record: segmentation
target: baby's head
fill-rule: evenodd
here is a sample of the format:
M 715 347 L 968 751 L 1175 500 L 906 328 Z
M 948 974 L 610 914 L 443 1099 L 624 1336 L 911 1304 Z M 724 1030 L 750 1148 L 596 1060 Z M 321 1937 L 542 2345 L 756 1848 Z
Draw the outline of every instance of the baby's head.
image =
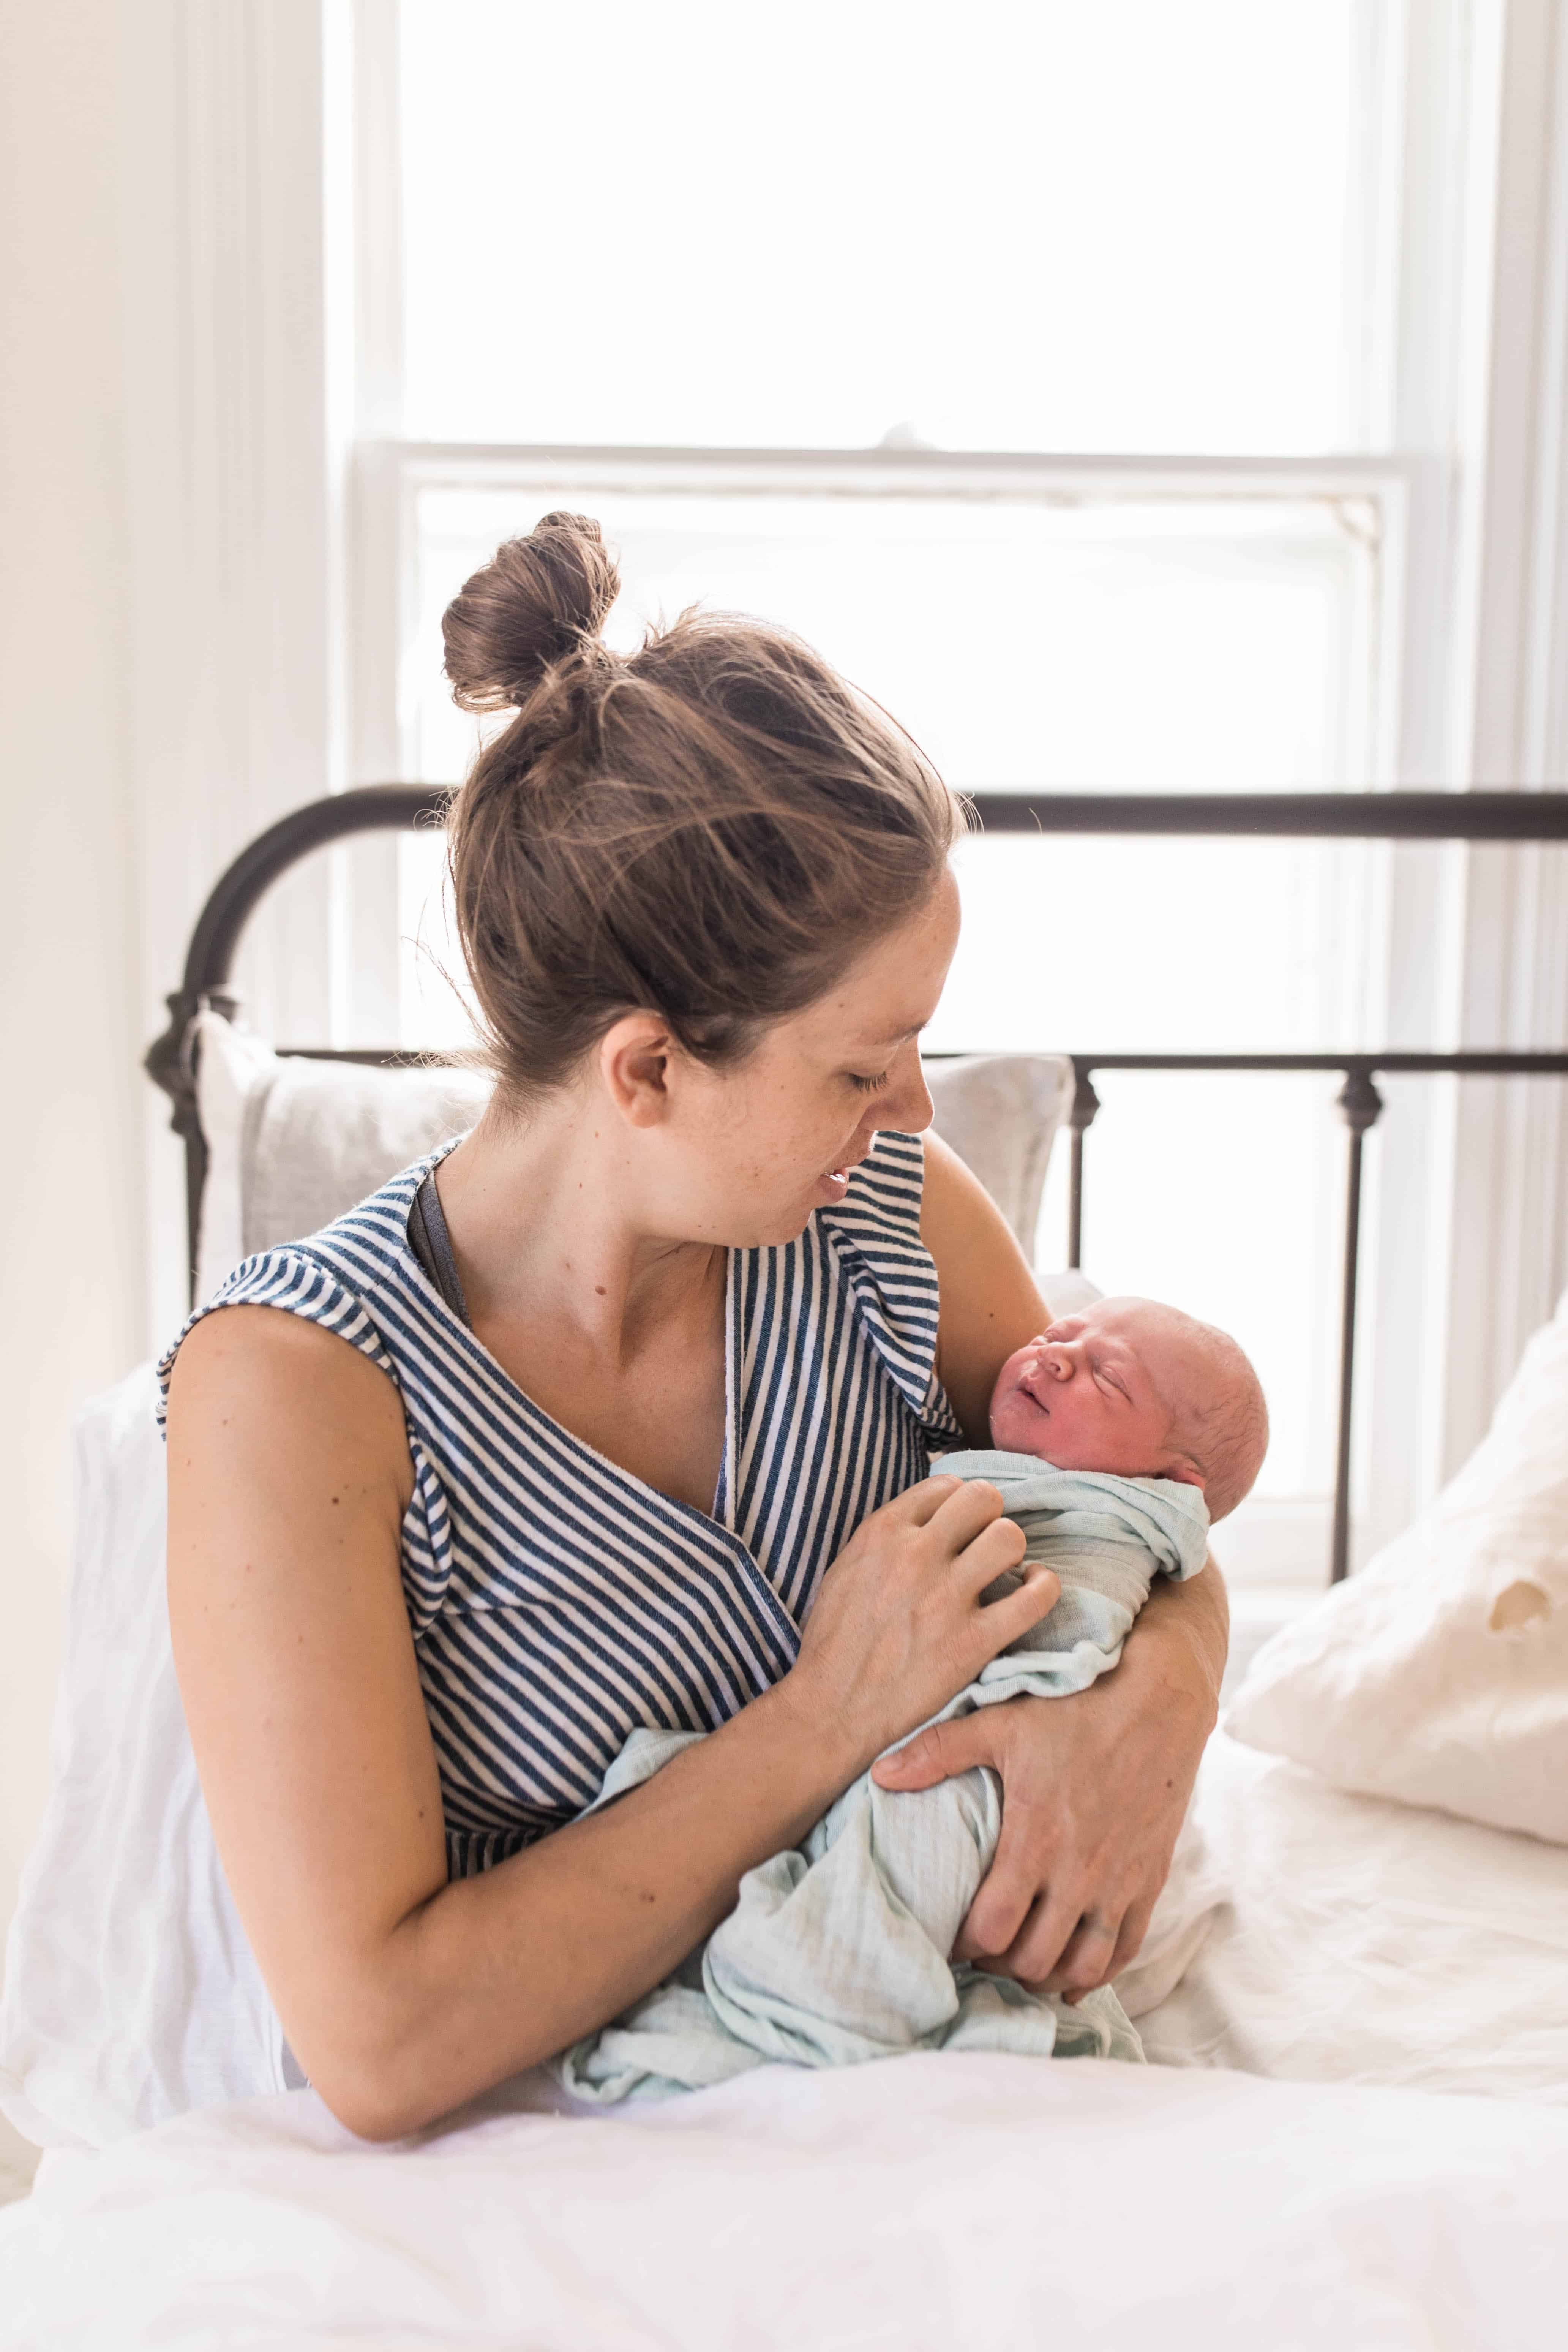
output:
M 1268 1428 L 1264 1395 L 1249 1360 L 1229 1335 L 1164 1305 L 1135 1297 L 1115 1297 L 1059 1318 L 1006 1360 L 989 1404 L 991 1436 L 996 1447 L 1036 1456 L 1056 1466 L 1168 1478 L 1200 1486 L 1213 1521 L 1228 1515 L 1251 1487 L 1267 1450 Z

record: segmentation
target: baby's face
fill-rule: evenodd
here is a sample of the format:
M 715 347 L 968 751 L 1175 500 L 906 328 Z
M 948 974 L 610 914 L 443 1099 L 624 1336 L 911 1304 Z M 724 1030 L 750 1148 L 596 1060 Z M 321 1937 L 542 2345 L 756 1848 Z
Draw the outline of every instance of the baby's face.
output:
M 1058 1319 L 1006 1360 L 992 1395 L 989 1418 L 993 1443 L 1000 1449 L 1031 1454 L 1058 1467 L 1171 1478 L 1202 1486 L 1199 1472 L 1172 1447 L 1173 1431 L 1184 1422 L 1186 1397 L 1202 1370 L 1190 1345 L 1154 1303 L 1133 1299 L 1109 1299 Z

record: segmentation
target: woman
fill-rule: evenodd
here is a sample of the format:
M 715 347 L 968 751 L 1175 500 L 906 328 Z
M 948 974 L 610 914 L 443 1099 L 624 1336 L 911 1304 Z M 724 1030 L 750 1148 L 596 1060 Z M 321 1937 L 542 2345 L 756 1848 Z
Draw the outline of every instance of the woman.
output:
M 988 1609 L 978 1594 L 1022 1549 L 993 1489 L 925 1476 L 928 1444 L 980 1442 L 997 1368 L 1044 1320 L 1030 1269 L 988 1197 L 934 1137 L 916 1040 L 935 1008 L 957 936 L 953 801 L 910 741 L 799 644 L 762 625 L 689 614 L 625 659 L 597 635 L 618 583 L 595 523 L 554 514 L 468 583 L 446 616 L 447 671 L 466 709 L 516 711 L 458 796 L 450 835 L 458 921 L 499 1079 L 479 1127 L 311 1240 L 239 1268 L 169 1359 L 170 1602 L 176 1661 L 201 1777 L 231 1887 L 292 2048 L 328 2104 L 362 2135 L 401 2135 L 605 2022 L 668 1972 L 731 1906 L 741 1875 L 798 1836 L 878 1754 L 934 1712 L 1056 1598 L 1048 1573 Z M 1072 1701 L 1012 1703 L 929 1731 L 878 1769 L 887 1785 L 919 1789 L 983 1761 L 1004 1781 L 1005 1836 L 957 1948 L 1018 1977 L 1079 1995 L 1123 1968 L 1142 1939 L 1215 1712 L 1225 1645 L 1225 1599 L 1214 1568 L 1146 1608 L 1117 1674 Z M 605 1769 L 637 1722 L 710 1731 L 643 1788 L 584 1820 Z

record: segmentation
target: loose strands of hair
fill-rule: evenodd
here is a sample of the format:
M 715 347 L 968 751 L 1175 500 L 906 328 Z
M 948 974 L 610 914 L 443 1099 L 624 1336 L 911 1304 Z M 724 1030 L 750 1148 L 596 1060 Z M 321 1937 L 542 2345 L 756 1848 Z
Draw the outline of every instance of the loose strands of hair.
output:
M 763 1026 L 813 1002 L 867 945 L 910 917 L 928 899 L 963 820 L 955 799 L 910 738 L 800 641 L 759 621 L 692 610 L 622 657 L 597 636 L 619 582 L 593 520 L 556 513 L 468 583 L 447 614 L 447 669 L 462 707 L 483 711 L 517 708 L 512 725 L 482 751 L 455 803 L 449 835 L 455 908 L 466 961 L 500 1085 L 520 1102 L 563 1082 L 617 1017 L 632 1008 L 658 1011 L 686 1051 L 715 1066 L 744 1055 Z

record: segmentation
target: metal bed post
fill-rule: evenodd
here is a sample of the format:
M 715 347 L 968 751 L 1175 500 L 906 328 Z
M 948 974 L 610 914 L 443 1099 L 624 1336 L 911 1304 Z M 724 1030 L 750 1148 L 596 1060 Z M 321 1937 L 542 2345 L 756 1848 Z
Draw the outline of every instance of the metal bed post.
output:
M 1073 1059 L 1075 1080 L 1074 1097 L 1069 1115 L 1071 1136 L 1070 1157 L 1068 1257 L 1070 1269 L 1077 1271 L 1081 1269 L 1083 1139 L 1100 1106 L 1088 1066 L 1076 1055 Z
M 1331 1549 L 1331 1583 L 1342 1581 L 1348 1574 L 1354 1355 L 1355 1349 L 1363 1150 L 1365 1134 L 1376 1121 L 1384 1102 L 1368 1071 L 1351 1070 L 1336 1100 L 1349 1130 L 1343 1261 L 1340 1374 L 1334 1499 Z
M 195 1024 L 199 1012 L 209 1008 L 233 1019 L 239 1001 L 228 985 L 240 937 L 258 903 L 275 881 L 300 858 L 320 848 L 365 831 L 403 830 L 443 823 L 452 795 L 448 789 L 394 784 L 359 788 L 310 803 L 286 814 L 247 845 L 220 877 L 201 909 L 188 946 L 182 987 L 166 997 L 170 1024 L 146 1052 L 143 1067 L 172 1102 L 171 1126 L 185 1144 L 188 1277 L 194 1307 L 199 1246 L 200 1205 L 207 1157 L 197 1109 Z M 399 1058 L 389 1053 L 348 1057 L 384 1062 Z

